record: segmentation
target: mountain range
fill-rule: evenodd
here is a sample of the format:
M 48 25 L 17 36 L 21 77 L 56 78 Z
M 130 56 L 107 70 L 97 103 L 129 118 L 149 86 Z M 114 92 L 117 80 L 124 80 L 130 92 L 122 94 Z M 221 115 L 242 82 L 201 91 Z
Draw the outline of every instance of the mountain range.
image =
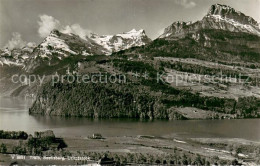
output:
M 120 34 L 112 35 L 101 35 L 93 34 L 89 37 L 82 38 L 74 34 L 70 33 L 68 34 L 57 31 L 59 30 L 54 30 L 37 46 L 25 47 L 20 49 L 16 49 L 10 50 L 7 48 L 3 50 L 0 50 L 0 56 L 1 54 L 0 63 L 3 65 L 22 65 L 29 64 L 33 61 L 38 58 L 45 59 L 49 61 L 53 59 L 61 59 L 68 56 L 73 55 L 81 55 L 85 56 L 92 55 L 109 55 L 115 52 L 133 47 L 140 46 L 147 44 L 152 41 L 146 35 L 144 30 L 134 30 Z
M 152 40 L 148 38 L 143 29 L 138 31 L 134 29 L 132 30 L 121 34 L 111 35 L 98 35 L 93 33 L 88 37 L 83 38 L 71 33 L 67 34 L 54 30 L 36 47 L 35 45 L 27 46 L 21 49 L 18 48 L 11 50 L 7 48 L 0 50 L 0 63 L 8 65 L 21 65 L 29 58 L 35 59 L 38 57 L 50 59 L 55 58 L 61 59 L 71 54 L 74 55 L 110 55 L 115 52 L 133 47 L 145 45 L 151 42 Z M 183 22 L 179 21 L 175 22 L 166 28 L 159 38 L 170 39 L 184 37 L 188 34 L 193 34 L 202 29 L 212 29 L 223 30 L 233 32 L 243 32 L 253 34 L 259 36 L 260 34 L 260 24 L 251 17 L 244 14 L 226 5 L 215 4 L 211 6 L 210 10 L 208 12 L 200 21 L 193 22 Z
M 71 33 L 63 33 L 55 29 L 37 46 L 27 46 L 21 49 L 5 50 L 0 50 L 1 95 L 26 96 L 34 97 L 35 101 L 29 112 L 50 115 L 73 116 L 150 118 L 183 119 L 230 118 L 260 117 L 260 90 L 259 86 L 260 58 L 260 26 L 254 19 L 226 5 L 215 4 L 211 6 L 208 12 L 201 20 L 194 22 L 176 22 L 165 28 L 163 34 L 153 41 L 147 37 L 144 30 L 132 30 L 128 32 L 114 35 L 102 35 L 92 34 L 83 38 Z M 48 75 L 65 73 L 69 68 L 72 73 L 86 74 L 105 72 L 110 74 L 117 73 L 123 73 L 127 75 L 128 84 L 71 84 L 60 82 L 52 86 L 48 79 L 41 88 L 37 82 L 31 86 L 24 84 L 13 84 L 10 79 L 13 73 Z M 166 80 L 167 76 L 181 74 L 195 77 L 185 83 L 175 84 L 171 82 L 161 83 L 156 82 L 156 73 L 164 73 L 162 79 Z M 224 82 L 218 78 L 214 78 L 214 82 L 206 82 L 206 76 L 230 76 L 231 80 Z M 242 73 L 242 81 L 248 81 L 244 84 L 235 81 Z M 146 80 L 141 75 L 147 71 L 151 76 Z M 139 77 L 133 77 L 135 72 L 140 73 Z

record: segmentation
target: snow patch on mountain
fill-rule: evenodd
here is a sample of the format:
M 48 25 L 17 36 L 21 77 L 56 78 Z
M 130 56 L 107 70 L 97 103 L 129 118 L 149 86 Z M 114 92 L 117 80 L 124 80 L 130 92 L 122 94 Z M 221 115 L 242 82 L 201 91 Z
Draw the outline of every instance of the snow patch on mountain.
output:
M 88 56 L 93 54 L 88 53 L 85 49 L 82 53 L 83 56 Z
M 48 57 L 48 55 L 50 55 L 55 52 L 58 53 L 63 54 L 65 57 L 69 55 L 66 53 L 75 54 L 73 55 L 77 54 L 76 52 L 72 51 L 69 47 L 65 42 L 64 40 L 60 39 L 58 35 L 54 33 L 51 33 L 50 35 L 46 37 L 44 41 L 40 44 L 39 48 L 40 48 L 42 54 L 40 56 L 44 58 L 44 57 Z
M 22 66 L 24 65 L 24 61 L 30 57 L 30 55 L 33 51 L 36 45 L 33 43 L 28 43 L 25 47 L 21 48 L 16 48 L 11 50 L 8 48 L 3 49 L 5 50 L 0 50 L 0 64 L 2 65 L 6 65 L 10 66 L 11 65 Z
M 146 35 L 144 30 L 143 29 L 136 31 L 138 30 L 133 29 L 131 31 L 119 34 L 113 35 L 102 35 L 100 36 L 96 34 L 91 34 L 90 38 L 95 42 L 100 45 L 107 49 L 107 53 L 108 55 L 114 52 L 127 49 L 132 47 L 145 45 L 146 44 L 151 41 Z
M 19 66 L 23 66 L 23 63 L 18 60 L 11 58 L 6 58 L 0 57 L 0 63 L 2 66 L 5 65 L 12 66 L 10 65 Z
M 224 18 L 219 15 L 209 15 L 211 16 L 206 16 L 212 18 L 216 22 L 223 22 L 228 23 L 232 25 L 237 29 L 239 29 L 239 31 L 244 32 L 252 33 L 253 34 L 260 35 L 260 30 L 255 27 L 251 26 L 253 25 L 243 24 L 233 19 L 225 18 Z M 224 29 L 225 31 L 225 27 L 223 25 L 221 28 L 220 26 L 220 29 Z M 221 24 L 219 25 L 221 26 Z

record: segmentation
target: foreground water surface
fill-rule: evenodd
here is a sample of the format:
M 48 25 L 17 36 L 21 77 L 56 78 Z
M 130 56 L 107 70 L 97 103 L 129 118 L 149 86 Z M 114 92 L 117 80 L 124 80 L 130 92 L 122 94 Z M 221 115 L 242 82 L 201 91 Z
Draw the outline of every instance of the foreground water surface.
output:
M 54 131 L 57 136 L 68 137 L 86 137 L 91 135 L 94 133 L 100 133 L 104 136 L 131 136 L 144 135 L 163 136 L 167 136 L 198 137 L 211 138 L 209 137 L 220 138 L 239 138 L 256 141 L 260 141 L 260 119 L 250 119 L 228 120 L 200 120 L 178 121 L 169 121 L 163 120 L 145 121 L 126 119 L 101 119 L 103 120 L 84 118 L 75 118 L 73 117 L 69 118 L 61 117 L 39 116 L 33 116 L 28 114 L 28 110 L 32 103 L 32 100 L 28 100 L 7 98 L 0 98 L 0 130 L 19 131 L 17 130 L 25 131 L 32 134 L 35 131 L 40 131 L 49 129 Z

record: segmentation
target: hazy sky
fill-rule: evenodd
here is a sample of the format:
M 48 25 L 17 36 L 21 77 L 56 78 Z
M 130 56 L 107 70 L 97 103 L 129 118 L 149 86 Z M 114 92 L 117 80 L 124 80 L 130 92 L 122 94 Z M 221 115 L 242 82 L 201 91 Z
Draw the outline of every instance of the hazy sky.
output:
M 144 29 L 149 37 L 153 39 L 159 36 L 163 29 L 175 21 L 195 21 L 201 19 L 207 12 L 212 4 L 218 3 L 228 5 L 252 17 L 260 23 L 260 0 L 0 0 L 0 48 L 4 47 L 8 43 L 9 47 L 14 46 L 28 42 L 36 42 L 37 44 L 42 41 L 44 37 L 48 34 L 51 29 L 56 28 L 64 31 L 77 33 L 79 35 L 84 35 L 90 32 L 94 32 L 101 35 L 104 34 L 114 34 L 129 31 L 134 28 L 137 29 Z

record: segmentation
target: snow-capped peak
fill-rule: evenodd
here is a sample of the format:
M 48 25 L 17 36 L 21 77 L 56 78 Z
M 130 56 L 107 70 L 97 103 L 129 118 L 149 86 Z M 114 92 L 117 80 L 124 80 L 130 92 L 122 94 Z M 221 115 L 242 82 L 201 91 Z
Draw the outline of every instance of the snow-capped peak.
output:
M 51 54 L 56 53 L 63 54 L 65 56 L 67 56 L 68 53 L 73 54 L 77 54 L 73 51 L 72 51 L 66 43 L 61 37 L 61 35 L 65 35 L 56 30 L 52 30 L 54 31 L 51 31 L 50 35 L 46 37 L 42 43 L 38 46 L 40 51 L 40 56 L 43 57 L 48 57 L 48 55 L 53 55 Z
M 7 48 L 4 50 L 0 50 L 0 62 L 3 66 L 4 64 L 11 65 L 19 65 L 26 66 L 26 70 L 29 71 L 35 68 L 39 64 L 43 62 L 50 62 L 47 64 L 51 65 L 51 63 L 55 64 L 57 61 L 55 60 L 61 60 L 67 57 L 72 56 L 82 55 L 86 56 L 91 55 L 99 55 L 103 54 L 110 55 L 111 53 L 130 48 L 131 47 L 140 46 L 146 44 L 151 41 L 145 34 L 144 29 L 138 30 L 134 29 L 128 32 L 118 34 L 114 35 L 103 35 L 91 34 L 90 37 L 84 37 L 71 33 L 64 33 L 54 29 L 36 48 L 34 43 L 29 43 L 24 47 L 20 49 L 16 49 L 10 50 Z
M 113 35 L 103 35 L 99 36 L 99 35 L 93 33 L 90 35 L 90 39 L 91 39 L 98 44 L 102 46 L 107 50 L 106 54 L 108 55 L 112 53 L 112 52 L 116 52 L 122 50 L 127 49 L 131 47 L 139 46 L 144 45 L 151 41 L 146 35 L 144 30 L 142 29 L 139 30 L 133 29 L 132 30 L 128 32 L 124 32 L 119 34 Z
M 124 38 L 137 38 L 142 36 L 146 36 L 145 31 L 142 29 L 141 29 L 137 31 L 136 29 L 132 29 L 132 30 L 128 32 L 124 32 L 120 34 L 116 34 L 115 36 L 120 36 Z
M 130 31 L 126 33 L 136 33 L 137 31 L 135 28 Z
M 134 29 L 130 31 L 114 35 L 100 35 L 92 33 L 89 37 L 81 38 L 80 36 L 70 33 L 64 33 L 57 30 L 51 31 L 50 35 L 46 37 L 42 43 L 38 46 L 35 55 L 34 53 L 34 58 L 40 57 L 45 58 L 51 59 L 55 56 L 57 58 L 61 59 L 70 55 L 80 55 L 78 54 L 84 55 L 103 54 L 110 55 L 111 53 L 130 48 L 136 46 L 140 46 L 148 43 L 150 40 L 145 34 L 144 29 L 138 30 Z
M 135 34 L 133 33 L 138 34 L 145 33 L 143 29 L 138 30 L 134 29 L 130 30 L 132 31 L 126 32 L 124 33 L 131 34 Z

